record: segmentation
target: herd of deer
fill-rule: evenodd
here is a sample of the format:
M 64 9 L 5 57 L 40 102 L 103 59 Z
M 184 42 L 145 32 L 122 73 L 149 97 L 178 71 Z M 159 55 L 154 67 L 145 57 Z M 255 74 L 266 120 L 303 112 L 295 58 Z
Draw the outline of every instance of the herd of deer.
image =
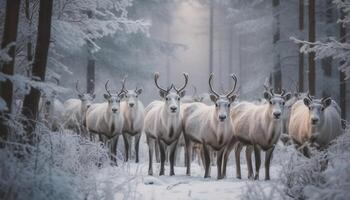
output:
M 240 153 L 243 147 L 246 147 L 246 156 L 249 179 L 259 179 L 260 158 L 261 150 L 265 152 L 265 179 L 270 180 L 269 170 L 271 159 L 275 146 L 282 134 L 290 139 L 306 156 L 310 156 L 307 150 L 308 145 L 314 144 L 318 149 L 326 148 L 331 141 L 343 132 L 341 122 L 339 106 L 329 97 L 317 99 L 305 94 L 298 94 L 292 95 L 282 90 L 278 93 L 266 86 L 263 94 L 264 100 L 260 103 L 235 100 L 237 96 L 235 92 L 238 78 L 232 73 L 233 84 L 231 90 L 225 94 L 216 92 L 213 88 L 213 75 L 209 76 L 210 101 L 205 101 L 204 97 L 194 96 L 190 98 L 184 94 L 189 78 L 187 73 L 183 74 L 185 81 L 183 85 L 179 88 L 172 84 L 164 89 L 158 84 L 159 74 L 155 72 L 154 79 L 155 85 L 158 89 L 161 100 L 152 101 L 145 109 L 139 97 L 143 90 L 139 88 L 130 90 L 126 89 L 124 77 L 121 90 L 115 93 L 109 92 L 108 81 L 104 84 L 106 92 L 103 96 L 106 102 L 100 103 L 93 103 L 95 95 L 80 92 L 77 81 L 76 89 L 78 93 L 78 99 L 69 99 L 61 106 L 54 97 L 42 97 L 41 104 L 46 113 L 42 115 L 47 121 L 55 119 L 64 119 L 64 128 L 73 129 L 94 140 L 97 138 L 109 146 L 112 161 L 116 164 L 116 152 L 119 136 L 123 135 L 125 150 L 125 161 L 128 161 L 133 137 L 135 137 L 136 162 L 139 162 L 139 145 L 141 134 L 145 133 L 149 150 L 149 175 L 153 175 L 153 153 L 160 155 L 160 170 L 159 175 L 164 175 L 164 165 L 168 156 L 170 164 L 170 175 L 175 175 L 174 169 L 176 150 L 180 143 L 185 147 L 186 174 L 191 176 L 191 163 L 194 149 L 199 149 L 201 160 L 205 169 L 204 177 L 210 177 L 210 163 L 213 158 L 210 153 L 216 152 L 217 178 L 222 180 L 226 175 L 226 165 L 231 151 L 235 149 L 236 169 L 237 178 L 241 178 L 240 159 Z M 253 170 L 251 155 L 254 151 L 255 157 L 255 174 Z M 55 121 L 50 121 L 51 126 L 59 124 Z

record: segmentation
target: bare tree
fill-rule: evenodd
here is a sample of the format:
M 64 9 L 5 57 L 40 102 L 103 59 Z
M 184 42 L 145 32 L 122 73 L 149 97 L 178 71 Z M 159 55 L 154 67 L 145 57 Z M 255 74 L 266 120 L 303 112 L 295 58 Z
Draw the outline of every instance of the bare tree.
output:
M 274 25 L 273 44 L 274 46 L 273 73 L 274 88 L 277 92 L 278 91 L 282 89 L 282 73 L 281 66 L 280 53 L 277 47 L 280 40 L 280 1 L 278 0 L 272 0 L 273 9 L 274 21 Z
M 341 113 L 341 117 L 342 119 L 346 119 L 346 86 L 345 73 L 341 71 L 340 72 L 339 76 L 340 88 L 340 101 Z M 340 31 L 340 42 L 345 43 L 346 41 L 346 28 L 343 23 L 341 23 L 339 33 Z M 340 19 L 344 19 L 345 18 L 345 14 L 343 9 L 341 9 L 340 12 Z M 339 64 L 341 65 L 344 64 L 343 61 Z M 344 0 L 343 1 L 344 3 Z
M 1 68 L 1 72 L 7 75 L 13 75 L 14 73 L 15 56 L 16 46 L 15 44 L 17 37 L 18 22 L 20 6 L 20 0 L 7 0 L 6 5 L 6 12 L 4 30 L 1 46 L 2 50 L 3 49 L 9 46 L 7 45 L 13 45 L 8 49 L 8 54 L 12 59 L 12 60 L 3 64 Z M 5 80 L 7 81 L 1 82 L 0 89 L 1 96 L 7 104 L 8 109 L 4 112 L 2 117 L 0 117 L 0 137 L 6 141 L 7 136 L 9 132 L 9 128 L 6 122 L 7 120 L 5 115 L 11 113 L 12 108 L 13 88 L 13 83 L 9 80 Z
M 304 54 L 300 52 L 300 50 L 302 46 L 302 44 L 299 44 L 299 72 L 298 77 L 299 75 L 299 82 L 298 80 L 299 89 L 298 87 L 299 92 L 303 92 L 304 90 Z M 299 29 L 300 33 L 303 33 L 304 29 L 304 0 L 299 0 Z
M 94 46 L 91 42 L 91 41 L 87 40 L 88 51 L 88 55 L 87 72 L 87 92 L 91 94 L 95 93 L 94 92 L 95 86 L 95 66 L 96 60 L 94 54 Z M 87 13 L 88 18 L 92 18 L 93 17 L 93 13 L 90 9 Z M 91 39 L 92 40 L 93 42 L 93 39 Z
M 209 74 L 212 74 L 213 72 L 213 65 L 214 47 L 214 13 L 214 0 L 210 0 L 210 9 L 209 16 L 210 20 L 209 25 Z
M 309 0 L 308 15 L 309 24 L 308 41 L 313 43 L 314 41 L 315 43 L 316 32 L 316 28 L 315 9 L 315 0 Z M 308 60 L 309 68 L 308 72 L 309 84 L 309 92 L 311 95 L 315 95 L 316 93 L 315 89 L 316 87 L 315 67 L 316 63 L 315 62 L 315 52 L 310 52 L 308 56 Z
M 37 41 L 35 49 L 35 53 L 33 65 L 32 70 L 32 77 L 38 77 L 41 81 L 45 81 L 45 76 L 48 53 L 50 41 L 51 31 L 51 22 L 52 14 L 53 0 L 40 0 L 39 15 L 38 30 Z M 35 127 L 35 120 L 37 119 L 38 111 L 38 107 L 40 96 L 40 90 L 32 87 L 29 94 L 25 96 L 23 104 L 22 114 L 28 119 L 24 123 L 28 137 L 31 143 L 35 142 L 34 141 L 33 134 Z

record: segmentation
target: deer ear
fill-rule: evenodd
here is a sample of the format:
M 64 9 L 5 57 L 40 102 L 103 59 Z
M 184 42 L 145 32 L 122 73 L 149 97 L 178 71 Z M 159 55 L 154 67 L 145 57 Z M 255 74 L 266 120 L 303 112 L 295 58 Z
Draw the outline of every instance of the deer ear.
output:
M 181 91 L 180 91 L 179 95 L 181 98 L 185 96 L 186 92 L 185 90 Z
M 141 88 L 140 88 L 135 91 L 139 96 L 142 92 L 144 90 Z
M 233 102 L 236 98 L 238 96 L 235 95 L 233 95 L 228 98 L 230 102 Z
M 125 94 L 123 91 L 122 93 L 117 96 L 120 97 L 122 100 L 124 98 Z
M 210 94 L 210 97 L 211 101 L 215 103 L 217 100 L 217 96 L 213 94 Z
M 269 101 L 270 100 L 272 96 L 271 96 L 270 92 L 266 91 L 265 91 L 263 95 L 265 99 Z
M 165 98 L 167 94 L 165 91 L 161 90 L 159 90 L 159 93 L 160 97 Z
M 303 101 L 306 106 L 309 107 L 309 106 L 311 103 L 311 102 L 309 98 L 304 98 Z
M 325 108 L 331 105 L 332 101 L 333 100 L 329 97 L 323 100 L 322 101 L 323 104 Z
M 292 94 L 288 92 L 288 93 L 283 96 L 286 102 L 287 101 L 290 99 L 291 99 L 292 95 Z
M 109 99 L 109 95 L 108 94 L 104 94 L 104 97 L 107 101 Z

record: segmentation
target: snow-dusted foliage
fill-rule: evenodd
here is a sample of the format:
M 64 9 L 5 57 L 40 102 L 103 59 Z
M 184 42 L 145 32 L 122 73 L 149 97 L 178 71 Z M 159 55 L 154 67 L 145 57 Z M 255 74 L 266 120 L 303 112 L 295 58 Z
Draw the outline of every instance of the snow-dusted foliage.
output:
M 20 125 L 14 119 L 13 125 L 17 134 L 10 140 L 5 143 L 6 147 L 0 149 L 0 172 L 1 176 L 0 183 L 0 199 L 33 199 L 37 200 L 62 199 L 108 199 L 118 192 L 122 191 L 122 188 L 114 188 L 118 183 L 122 183 L 130 179 L 123 170 L 123 168 L 119 168 L 111 167 L 107 151 L 100 143 L 93 143 L 72 132 L 66 130 L 58 132 L 52 132 L 42 124 L 38 124 L 36 132 L 37 136 L 37 144 L 33 146 L 23 143 L 23 132 Z M 16 137 L 21 138 L 17 140 Z
M 302 198 L 322 200 L 339 199 L 349 199 L 350 197 L 349 185 L 350 181 L 350 160 L 348 159 L 350 156 L 350 129 L 347 129 L 346 132 L 334 141 L 325 152 L 313 151 L 313 156 L 309 159 L 298 154 L 291 156 L 289 164 L 285 166 L 284 171 L 282 174 L 282 181 L 285 185 L 285 191 L 287 195 L 298 199 Z
M 316 54 L 316 59 L 320 59 L 329 57 L 333 57 L 333 58 L 344 62 L 339 66 L 339 70 L 344 72 L 346 75 L 346 79 L 350 78 L 350 44 L 348 43 L 342 43 L 333 38 L 329 38 L 329 42 L 324 42 L 318 41 L 314 42 L 310 42 L 299 40 L 293 37 L 290 38 L 296 43 L 299 44 L 303 44 L 302 48 L 299 50 L 303 53 L 315 52 Z
M 298 44 L 303 44 L 302 49 L 301 47 L 300 52 L 305 53 L 315 52 L 316 56 L 315 60 L 316 59 L 321 59 L 331 57 L 339 61 L 343 61 L 339 67 L 339 70 L 345 73 L 346 79 L 350 78 L 350 43 L 342 43 L 334 38 L 328 38 L 327 41 L 322 41 L 310 42 L 297 39 L 294 36 L 289 38 Z M 345 27 L 349 24 L 350 20 L 350 0 L 333 0 L 333 4 L 344 13 L 344 18 L 336 21 L 341 24 Z
M 103 38 L 103 37 L 112 35 L 119 31 L 124 31 L 128 33 L 134 33 L 139 31 L 147 34 L 150 22 L 140 19 L 132 20 L 128 18 L 128 13 L 127 9 L 132 5 L 132 0 L 60 0 L 55 2 L 55 7 L 57 10 L 56 17 L 53 18 L 54 36 L 60 46 L 65 48 L 68 50 L 75 50 L 88 43 L 92 44 L 94 51 L 98 51 L 100 47 L 96 44 L 94 40 Z

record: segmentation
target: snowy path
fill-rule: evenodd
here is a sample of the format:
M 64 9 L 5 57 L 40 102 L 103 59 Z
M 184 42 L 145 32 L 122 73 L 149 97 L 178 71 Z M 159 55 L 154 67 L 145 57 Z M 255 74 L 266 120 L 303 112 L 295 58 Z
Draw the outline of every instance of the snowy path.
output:
M 122 193 L 116 193 L 113 198 L 116 199 L 197 199 L 241 199 L 243 194 L 247 193 L 248 185 L 253 184 L 261 188 L 268 193 L 271 189 L 277 185 L 278 176 L 281 169 L 279 165 L 272 166 L 271 171 L 271 175 L 272 181 L 253 181 L 247 180 L 247 169 L 246 165 L 242 165 L 242 173 L 243 179 L 239 180 L 234 177 L 235 169 L 232 164 L 228 168 L 228 178 L 221 180 L 216 180 L 216 168 L 214 165 L 211 170 L 211 178 L 203 179 L 204 169 L 197 164 L 192 164 L 192 177 L 185 176 L 185 167 L 176 166 L 175 171 L 176 175 L 171 177 L 167 175 L 159 177 L 158 175 L 154 176 L 147 176 L 148 166 L 148 162 L 139 164 L 131 163 L 126 163 L 123 167 L 132 178 L 124 188 Z M 159 164 L 154 164 L 154 171 L 156 175 L 159 171 Z M 264 169 L 262 166 L 260 173 L 260 179 L 264 179 Z M 169 174 L 169 166 L 166 166 L 166 174 Z

